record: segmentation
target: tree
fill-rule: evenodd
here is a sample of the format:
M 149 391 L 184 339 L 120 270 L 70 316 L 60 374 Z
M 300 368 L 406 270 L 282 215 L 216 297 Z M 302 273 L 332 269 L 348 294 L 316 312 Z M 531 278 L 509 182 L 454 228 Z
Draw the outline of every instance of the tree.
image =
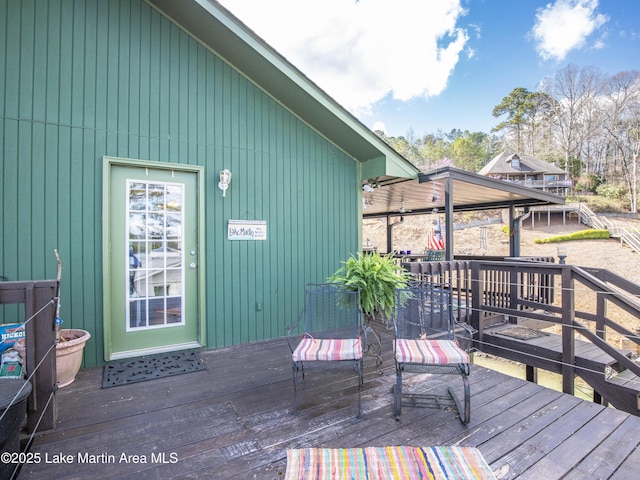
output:
M 615 147 L 621 166 L 623 180 L 628 187 L 631 197 L 631 211 L 637 214 L 638 194 L 638 164 L 640 152 L 640 72 L 636 71 L 621 72 L 608 78 L 604 85 L 604 98 L 601 104 L 602 117 L 604 120 L 602 124 Z
M 547 157 L 553 148 L 549 148 L 553 142 L 552 137 L 552 124 L 554 113 L 554 108 L 555 100 L 547 94 L 543 92 L 533 92 L 528 95 L 527 102 L 526 143 L 525 147 L 526 151 L 532 155 L 536 155 L 540 151 L 545 152 Z
M 572 64 L 556 73 L 554 79 L 544 79 L 542 91 L 555 100 L 553 104 L 553 122 L 556 135 L 556 140 L 563 152 L 566 171 L 569 172 L 570 158 L 580 159 L 584 140 L 588 134 L 589 116 L 590 111 L 595 108 L 595 102 L 602 89 L 602 74 L 594 67 L 585 67 L 581 69 Z
M 597 177 L 602 183 L 599 191 L 623 192 L 630 199 L 631 211 L 637 212 L 640 199 L 639 184 L 640 140 L 640 71 L 621 72 L 607 77 L 594 67 L 580 67 L 570 65 L 543 81 L 538 91 L 532 92 L 522 87 L 515 88 L 492 110 L 495 117 L 507 116 L 492 131 L 505 133 L 499 136 L 455 128 L 446 133 L 441 131 L 418 136 L 411 130 L 403 137 L 386 137 L 380 132 L 376 132 L 388 143 L 419 167 L 430 168 L 451 165 L 471 171 L 477 171 L 501 151 L 507 150 L 533 155 L 550 162 L 556 162 L 585 188 L 587 179 Z
M 531 100 L 531 93 L 526 88 L 520 87 L 516 87 L 508 96 L 503 98 L 501 103 L 494 107 L 492 114 L 495 117 L 500 117 L 506 114 L 507 118 L 491 130 L 496 131 L 506 130 L 515 136 L 516 142 L 516 153 L 523 153 L 523 131 L 529 120 L 530 112 L 532 107 Z
M 488 159 L 488 153 L 484 147 L 487 134 L 480 132 L 472 133 L 465 131 L 462 135 L 458 136 L 451 144 L 451 157 L 456 167 L 466 170 L 474 172 L 478 171 Z

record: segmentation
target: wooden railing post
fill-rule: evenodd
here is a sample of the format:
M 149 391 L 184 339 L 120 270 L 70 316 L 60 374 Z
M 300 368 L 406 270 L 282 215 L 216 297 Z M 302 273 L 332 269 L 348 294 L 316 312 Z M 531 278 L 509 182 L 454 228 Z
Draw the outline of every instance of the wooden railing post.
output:
M 472 306 L 470 319 L 472 328 L 477 331 L 476 338 L 479 342 L 483 342 L 483 323 L 480 317 L 480 308 L 482 300 L 481 295 L 481 290 L 480 269 L 479 262 L 475 261 L 471 262 L 471 273 L 470 277 L 471 285 L 471 296 Z
M 606 297 L 604 292 L 597 291 L 596 294 L 597 301 L 596 304 L 596 335 L 606 341 L 605 320 L 607 312 L 607 306 Z M 602 281 L 605 281 L 605 276 L 601 270 L 595 277 Z
M 54 300 L 57 290 L 57 281 L 53 280 L 33 281 L 5 282 L 0 287 L 0 304 L 24 304 L 25 326 L 25 372 L 28 377 L 33 373 L 30 379 L 32 386 L 32 392 L 27 403 L 27 428 L 30 434 L 35 430 L 36 426 L 40 431 L 54 429 L 56 422 L 56 410 L 54 393 L 56 377 L 55 372 L 55 327 L 56 305 Z
M 562 269 L 562 363 L 562 378 L 563 392 L 573 395 L 575 386 L 575 332 L 574 328 L 575 308 L 574 281 L 571 266 L 564 266 Z
M 510 268 L 508 272 L 509 286 L 508 285 L 509 297 L 508 308 L 512 310 L 518 310 L 519 288 L 524 288 L 525 282 L 520 280 L 524 278 L 524 274 L 519 273 L 516 268 Z M 509 323 L 516 324 L 517 322 L 517 316 L 509 316 Z M 520 292 L 520 293 L 524 295 L 524 292 Z
M 36 345 L 36 357 L 40 363 L 37 374 L 38 378 L 35 382 L 34 387 L 39 398 L 38 413 L 40 418 L 30 417 L 28 423 L 29 432 L 36 428 L 36 421 L 41 421 L 37 427 L 40 431 L 49 430 L 55 428 L 57 417 L 57 406 L 55 401 L 49 401 L 56 388 L 56 334 L 55 330 L 56 308 L 56 303 L 50 301 L 57 295 L 55 287 L 42 285 L 36 287 L 36 303 L 38 310 L 49 301 L 51 303 L 34 318 Z

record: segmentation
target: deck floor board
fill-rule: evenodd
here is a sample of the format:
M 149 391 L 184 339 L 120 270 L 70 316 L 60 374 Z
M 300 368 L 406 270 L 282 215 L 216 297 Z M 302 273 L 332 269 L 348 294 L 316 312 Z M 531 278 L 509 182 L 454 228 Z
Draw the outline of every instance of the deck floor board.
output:
M 356 382 L 354 375 L 310 372 L 299 388 L 299 415 L 291 416 L 292 394 L 290 352 L 284 339 L 202 352 L 208 370 L 101 390 L 101 369 L 82 370 L 74 383 L 58 392 L 58 424 L 55 430 L 37 435 L 30 451 L 41 455 L 72 454 L 77 461 L 72 465 L 42 463 L 23 466 L 19 479 L 121 478 L 126 479 L 209 478 L 275 480 L 284 476 L 287 449 L 313 446 L 339 448 L 394 445 L 426 446 L 455 444 L 478 447 L 498 478 L 586 478 L 624 478 L 627 473 L 637 474 L 640 469 L 640 418 L 473 365 L 471 376 L 471 422 L 464 426 L 451 408 L 436 409 L 403 407 L 401 421 L 395 421 L 392 390 L 396 382 L 388 332 L 383 331 L 383 375 L 377 374 L 374 358 L 365 358 L 365 387 L 362 392 L 362 419 L 356 419 Z M 447 386 L 443 376 L 405 375 L 405 389 L 439 392 Z M 78 454 L 116 456 L 114 463 L 77 463 Z M 145 456 L 148 463 L 120 462 L 121 454 Z M 462 390 L 460 376 L 451 376 L 451 383 L 460 395 Z M 157 461 L 163 452 L 167 463 L 151 463 L 151 454 Z

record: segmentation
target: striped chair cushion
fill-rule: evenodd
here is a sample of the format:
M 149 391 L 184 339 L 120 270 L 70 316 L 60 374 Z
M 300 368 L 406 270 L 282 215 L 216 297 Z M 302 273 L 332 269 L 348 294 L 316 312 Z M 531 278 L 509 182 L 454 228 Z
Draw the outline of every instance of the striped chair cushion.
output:
M 413 363 L 437 365 L 454 364 L 465 364 L 470 362 L 470 358 L 467 352 L 461 349 L 456 341 L 446 340 L 404 339 L 396 339 L 394 347 L 395 353 L 395 358 L 398 363 Z
M 362 344 L 360 338 L 336 339 L 316 339 L 307 334 L 304 337 L 293 353 L 293 361 L 333 361 L 358 359 L 362 358 Z

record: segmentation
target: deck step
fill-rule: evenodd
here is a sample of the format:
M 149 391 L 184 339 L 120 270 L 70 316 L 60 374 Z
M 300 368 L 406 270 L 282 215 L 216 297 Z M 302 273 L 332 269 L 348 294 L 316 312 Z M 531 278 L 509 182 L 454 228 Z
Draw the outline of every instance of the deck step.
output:
M 640 392 L 640 377 L 628 370 L 624 370 L 614 375 L 607 380 L 611 383 L 629 388 Z
M 629 371 L 625 370 L 607 379 L 605 376 L 599 373 L 590 371 L 584 371 L 580 372 L 580 376 L 597 392 L 610 404 L 616 408 L 635 415 L 640 415 L 640 378 Z

